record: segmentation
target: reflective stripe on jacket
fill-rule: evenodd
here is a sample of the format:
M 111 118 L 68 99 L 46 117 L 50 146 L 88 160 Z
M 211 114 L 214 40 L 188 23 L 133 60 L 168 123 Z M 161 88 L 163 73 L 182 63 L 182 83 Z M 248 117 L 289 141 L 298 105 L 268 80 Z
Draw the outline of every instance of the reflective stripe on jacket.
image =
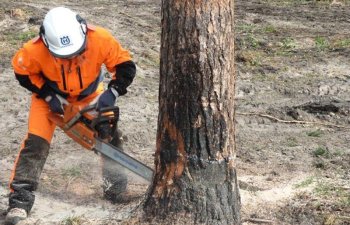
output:
M 132 60 L 131 59 L 129 52 L 121 47 L 120 43 L 104 28 L 88 26 L 87 39 L 87 45 L 85 51 L 80 55 L 71 59 L 62 59 L 52 56 L 40 38 L 37 38 L 27 42 L 15 55 L 12 60 L 12 64 L 18 80 L 20 81 L 21 85 L 34 92 L 40 89 L 45 82 L 49 82 L 51 86 L 55 86 L 64 96 L 79 97 L 83 97 L 94 91 L 94 87 L 97 87 L 96 83 L 101 82 L 100 71 L 103 63 L 109 72 L 114 73 L 116 65 Z

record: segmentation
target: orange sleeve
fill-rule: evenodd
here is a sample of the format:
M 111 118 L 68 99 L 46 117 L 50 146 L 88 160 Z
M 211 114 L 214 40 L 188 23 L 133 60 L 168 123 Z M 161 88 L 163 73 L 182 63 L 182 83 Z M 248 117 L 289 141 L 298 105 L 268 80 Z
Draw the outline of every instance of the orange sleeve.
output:
M 107 31 L 106 30 L 105 35 L 104 35 L 106 39 L 105 38 L 106 43 L 102 43 L 105 50 L 105 58 L 104 63 L 106 66 L 109 72 L 115 72 L 115 66 L 124 62 L 132 60 L 132 59 L 128 50 L 124 49 L 118 41 Z M 107 48 L 104 46 L 108 46 Z
M 41 74 L 41 69 L 39 64 L 32 58 L 30 53 L 29 53 L 25 47 L 19 50 L 15 55 L 12 60 L 12 64 L 15 74 L 25 76 L 27 76 L 32 84 L 33 85 L 40 89 L 45 82 L 45 81 Z

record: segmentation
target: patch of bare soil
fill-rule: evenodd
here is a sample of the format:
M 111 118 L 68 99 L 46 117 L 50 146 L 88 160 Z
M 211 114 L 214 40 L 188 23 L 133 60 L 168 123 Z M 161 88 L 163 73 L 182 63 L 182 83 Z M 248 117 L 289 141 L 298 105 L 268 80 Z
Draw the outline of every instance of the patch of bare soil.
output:
M 338 6 L 331 5 L 327 2 L 313 1 L 236 1 L 236 57 L 238 77 L 236 95 L 238 104 L 237 111 L 238 164 L 243 206 L 243 214 L 248 224 L 253 224 L 256 219 L 266 219 L 273 224 L 349 224 L 350 198 L 349 180 L 350 162 L 348 144 L 349 140 L 350 82 L 348 70 L 349 37 L 350 31 L 348 25 L 349 17 L 349 8 L 346 4 Z
M 235 0 L 236 54 L 237 85 L 236 90 L 236 124 L 238 177 L 241 189 L 243 225 L 272 224 L 278 225 L 311 224 L 340 225 L 350 224 L 350 151 L 349 147 L 350 137 L 350 76 L 348 70 L 350 63 L 348 59 L 350 43 L 350 9 L 348 3 L 332 4 L 327 1 L 299 1 L 255 0 L 249 1 Z M 0 161 L 1 168 L 0 185 L 0 225 L 7 207 L 7 184 L 15 157 L 26 132 L 30 93 L 20 88 L 12 73 L 10 60 L 14 52 L 25 41 L 35 36 L 45 12 L 51 7 L 63 5 L 76 10 L 91 23 L 107 27 L 133 55 L 138 67 L 137 77 L 125 97 L 120 98 L 121 116 L 120 127 L 124 133 L 125 151 L 152 167 L 155 147 L 158 106 L 159 47 L 160 37 L 160 0 L 78 1 L 51 0 L 37 1 L 32 0 L 11 2 L 0 0 L 0 71 L 1 75 L 0 120 L 1 142 Z M 128 188 L 130 201 L 120 204 L 111 204 L 102 198 L 100 164 L 99 156 L 82 148 L 57 130 L 51 147 L 51 151 L 43 172 L 34 207 L 29 219 L 25 224 L 93 224 L 115 224 L 128 223 L 128 219 L 136 212 L 147 188 L 147 183 L 131 175 Z

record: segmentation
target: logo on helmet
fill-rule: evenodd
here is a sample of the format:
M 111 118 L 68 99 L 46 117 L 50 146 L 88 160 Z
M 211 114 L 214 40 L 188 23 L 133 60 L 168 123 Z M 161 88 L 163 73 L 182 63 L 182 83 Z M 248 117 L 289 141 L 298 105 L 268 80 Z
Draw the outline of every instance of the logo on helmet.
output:
M 69 36 L 64 36 L 60 38 L 61 44 L 65 46 L 69 45 L 70 43 L 70 41 Z

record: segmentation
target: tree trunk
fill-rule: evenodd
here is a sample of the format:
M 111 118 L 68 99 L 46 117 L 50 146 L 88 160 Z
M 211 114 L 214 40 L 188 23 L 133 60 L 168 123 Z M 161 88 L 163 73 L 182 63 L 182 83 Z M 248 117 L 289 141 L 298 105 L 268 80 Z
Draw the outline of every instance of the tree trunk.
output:
M 234 68 L 234 25 L 233 0 L 162 0 L 162 23 L 160 77 L 158 126 L 155 160 L 155 177 L 145 202 L 144 209 L 148 217 L 158 220 L 172 220 L 172 224 L 187 220 L 192 223 L 215 224 L 240 224 L 240 199 L 234 162 L 235 151 L 234 118 L 234 87 L 235 83 Z

